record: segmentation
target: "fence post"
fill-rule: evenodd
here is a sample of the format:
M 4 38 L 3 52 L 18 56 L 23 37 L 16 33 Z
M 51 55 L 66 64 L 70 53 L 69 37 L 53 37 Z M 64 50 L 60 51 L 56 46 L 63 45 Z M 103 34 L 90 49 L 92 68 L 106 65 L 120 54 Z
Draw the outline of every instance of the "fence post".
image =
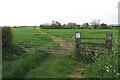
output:
M 75 39 L 75 44 L 76 42 L 75 49 L 77 61 L 80 57 L 80 47 L 81 39 L 80 41 L 81 35 L 81 33 L 80 32 L 76 32 Z
M 112 33 L 106 33 L 106 44 L 105 42 L 106 48 L 107 48 L 109 53 L 112 53 Z

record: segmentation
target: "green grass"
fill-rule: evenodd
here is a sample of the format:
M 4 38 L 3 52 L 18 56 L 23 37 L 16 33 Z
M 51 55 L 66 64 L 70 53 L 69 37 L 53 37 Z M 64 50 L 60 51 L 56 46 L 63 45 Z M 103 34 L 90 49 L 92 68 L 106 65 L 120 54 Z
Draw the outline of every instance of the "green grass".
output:
M 77 32 L 81 32 L 81 37 L 88 38 L 105 38 L 106 33 L 113 33 L 113 46 L 116 46 L 118 38 L 118 30 L 116 29 L 42 29 L 43 32 L 45 32 L 49 34 L 49 33 L 52 34 L 75 34 Z M 39 33 L 38 30 L 39 29 L 33 29 L 32 27 L 28 28 L 24 27 L 26 28 L 18 28 L 20 29 L 16 28 L 13 28 L 13 33 L 22 33 L 20 32 L 25 33 Z M 16 34 L 13 36 L 20 37 L 26 37 L 37 38 L 41 37 L 50 38 L 50 36 L 44 35 L 26 35 L 20 34 Z M 35 41 L 40 42 L 38 41 L 44 42 L 44 39 L 26 39 L 16 38 L 13 40 L 18 41 L 31 41 L 29 42 Z M 74 39 L 75 36 L 73 35 L 53 35 L 62 39 Z M 92 42 L 101 43 L 105 43 L 105 40 L 82 40 L 82 42 Z M 66 42 L 74 43 L 74 40 L 66 40 Z M 53 40 L 48 40 L 50 39 L 46 40 L 47 42 L 51 42 Z M 32 42 L 35 44 L 39 44 L 41 43 L 36 43 Z M 84 45 L 86 48 L 88 45 L 87 46 Z
M 118 50 L 118 29 L 93 29 L 95 30 L 91 29 L 68 29 L 70 30 L 66 29 L 58 30 L 54 29 L 50 29 L 48 30 L 44 29 L 41 31 L 48 33 L 54 33 L 58 34 L 56 33 L 63 34 L 75 34 L 75 32 L 80 32 L 82 33 L 81 37 L 90 38 L 105 38 L 106 33 L 113 33 L 113 39 L 112 44 L 113 42 L 112 50 L 113 48 L 113 53 L 111 55 L 107 55 L 102 53 L 101 52 L 97 54 L 94 56 L 95 62 L 91 63 L 88 63 L 84 71 L 81 71 L 80 74 L 81 75 L 87 78 L 117 78 L 119 73 L 118 72 L 118 53 L 119 55 L 117 48 Z M 60 38 L 63 39 L 74 39 L 74 36 L 72 35 L 67 36 L 55 35 L 55 36 Z M 105 41 L 99 40 L 82 40 L 82 42 L 92 42 L 101 43 L 105 43 Z M 65 41 L 68 42 L 73 43 L 73 41 Z
M 81 71 L 80 75 L 82 75 L 87 78 L 118 78 L 118 77 L 120 74 L 118 70 L 119 70 L 118 67 L 119 69 L 118 61 L 119 63 L 118 58 L 118 53 L 116 54 L 117 53 L 109 55 L 106 55 L 102 54 L 98 56 L 100 57 L 97 57 L 95 62 L 87 65 L 85 70 Z
M 42 29 L 42 31 L 47 33 L 50 34 L 48 33 L 53 34 L 75 34 L 77 32 L 81 32 L 81 37 L 86 38 L 105 38 L 106 37 L 106 33 L 113 33 L 113 41 L 112 39 L 113 47 L 113 51 L 114 49 L 118 43 L 117 39 L 118 41 L 118 29 Z M 75 35 L 53 35 L 62 39 L 74 39 Z M 85 40 L 81 40 L 81 42 L 86 42 L 101 43 L 105 43 L 105 40 L 91 40 L 83 39 Z M 66 40 L 66 42 L 74 43 L 74 40 Z M 88 47 L 92 45 L 82 45 L 80 46 L 83 46 Z M 93 46 L 97 46 L 95 45 L 93 45 Z
M 30 70 L 34 69 L 42 64 L 46 59 L 46 57 L 47 59 L 49 55 L 44 53 L 44 54 L 39 52 L 39 53 L 32 52 L 28 55 L 25 55 L 18 59 L 19 60 L 11 61 L 13 62 L 7 61 L 3 62 L 3 76 L 2 74 L 3 78 L 25 78 L 27 74 Z
M 68 77 L 68 76 L 73 68 L 73 65 L 74 67 L 76 63 L 67 56 L 60 55 L 56 55 L 52 54 L 51 55 L 47 53 L 49 51 L 45 51 L 41 49 L 45 49 L 49 47 L 45 46 L 44 45 L 44 44 L 39 45 L 41 46 L 36 46 L 32 47 L 37 49 L 35 50 L 34 48 L 31 52 L 31 50 L 24 54 L 19 57 L 20 58 L 13 61 L 4 61 L 3 64 L 3 78 L 19 78 L 34 77 L 34 78 L 39 77 L 39 78 L 42 77 L 46 78 L 51 77 Z M 13 33 L 34 33 L 39 31 L 37 30 L 36 30 L 29 28 L 14 28 L 12 29 Z M 21 39 L 14 38 L 14 42 L 19 43 L 25 39 Z M 31 37 L 34 35 L 26 35 L 26 36 L 24 35 L 14 34 L 14 37 L 17 36 Z M 34 75 L 34 71 L 36 71 L 37 70 L 42 71 L 42 73 L 36 72 L 36 75 Z M 47 40 L 37 39 L 38 40 L 41 42 L 44 41 L 44 42 L 48 42 Z M 56 74 L 52 74 L 55 68 L 56 66 L 56 71 L 54 73 Z M 46 75 L 47 76 L 43 76 L 44 72 L 47 72 Z M 50 36 L 45 35 L 43 36 L 48 38 Z M 50 69 L 50 71 L 45 69 L 46 68 Z M 50 42 L 55 42 L 52 40 L 50 40 Z M 38 76 L 37 74 L 42 74 Z M 34 40 L 29 40 L 32 41 L 36 41 Z M 23 47 L 25 46 L 24 44 Z M 53 65 L 51 66 L 48 65 Z M 60 72 L 60 76 L 59 74 Z M 27 40 L 28 42 L 28 39 Z M 54 63 L 56 64 L 53 64 Z M 49 75 L 50 74 L 52 75 Z M 56 75 L 57 74 L 59 75 Z
M 118 29 L 42 29 L 42 31 L 47 33 L 50 34 L 75 34 L 77 32 L 81 32 L 81 37 L 86 38 L 105 38 L 107 32 L 108 33 L 113 33 L 113 41 L 112 39 L 113 47 L 113 51 L 115 49 L 118 43 Z M 73 35 L 53 35 L 62 39 L 74 39 L 75 36 Z M 82 42 L 90 42 L 101 43 L 105 43 L 105 40 L 82 40 Z M 74 43 L 74 40 L 66 40 L 66 42 Z M 87 44 L 86 47 L 88 46 Z
M 117 55 L 111 54 L 113 55 L 102 55 L 102 53 L 95 58 L 95 62 L 82 64 L 81 62 L 78 62 L 72 59 L 71 56 L 63 55 L 51 54 L 47 54 L 48 51 L 42 50 L 43 49 L 50 48 L 47 46 L 44 45 L 46 44 L 37 43 L 35 44 L 40 44 L 40 46 L 35 46 L 32 48 L 37 48 L 29 51 L 28 50 L 28 54 L 26 53 L 19 57 L 19 59 L 12 61 L 7 61 L 3 62 L 3 77 L 6 78 L 70 78 L 70 76 L 69 76 L 74 69 L 77 68 L 85 67 L 85 70 L 80 72 L 81 77 L 82 76 L 85 76 L 85 78 L 116 78 L 117 68 L 118 66 L 116 60 L 117 62 Z M 118 38 L 118 30 L 116 29 L 77 29 L 42 29 L 42 31 L 47 33 L 54 34 L 54 33 L 59 34 L 57 33 L 64 34 L 75 34 L 75 32 L 82 32 L 82 37 L 85 37 L 104 38 L 106 32 L 113 33 L 113 53 L 115 53 L 117 46 L 116 46 Z M 39 33 L 38 30 L 31 27 L 23 28 L 12 28 L 13 33 Z M 14 42 L 17 43 L 19 43 L 23 41 L 27 41 L 34 42 L 32 41 L 47 42 L 56 42 L 52 40 L 40 39 L 32 39 L 14 38 Z M 15 37 L 35 37 L 33 38 L 43 37 L 50 38 L 50 36 L 48 35 L 26 35 L 14 34 Z M 74 36 L 72 35 L 67 36 L 55 35 L 55 36 L 60 38 L 63 39 L 74 39 Z M 105 68 L 109 66 L 112 66 L 110 73 L 104 72 L 108 69 Z M 99 40 L 95 40 L 95 42 L 103 43 L 104 41 Z M 83 40 L 83 42 L 88 42 L 91 40 Z M 65 41 L 67 42 L 74 43 L 74 41 Z M 30 46 L 31 44 L 27 45 L 23 45 L 23 47 L 26 46 Z M 116 70 L 116 73 L 113 73 L 112 70 Z M 51 43 L 47 45 L 52 45 Z M 70 54 L 74 54 L 76 53 L 72 53 Z M 59 45 L 57 42 L 56 43 Z M 101 66 L 98 65 L 100 64 Z M 92 40 L 91 41 L 92 43 Z
M 76 62 L 68 57 L 69 56 L 61 55 L 51 55 L 47 60 L 47 61 L 37 68 L 33 70 L 32 70 L 29 72 L 27 77 L 30 78 L 70 78 L 69 74 L 70 74 L 75 66 L 80 66 L 78 64 L 80 63 Z
M 12 28 L 12 29 L 14 36 L 14 40 L 13 38 L 15 44 L 16 43 L 28 43 L 23 45 L 26 46 L 40 46 L 38 47 L 42 46 L 43 48 L 43 46 L 47 48 L 50 47 L 47 45 L 53 45 L 52 48 L 53 47 L 57 47 L 55 46 L 54 45 L 57 45 L 59 46 L 59 44 L 53 40 L 51 39 L 45 39 L 48 38 L 52 38 L 48 35 L 35 35 L 21 34 L 14 34 L 17 33 L 34 33 L 32 34 L 36 33 L 40 33 L 38 30 L 40 29 L 34 29 L 31 27 L 24 27 L 22 28 Z M 55 44 L 51 43 L 39 43 L 42 42 L 55 42 Z M 24 38 L 15 38 L 17 37 L 26 37 Z

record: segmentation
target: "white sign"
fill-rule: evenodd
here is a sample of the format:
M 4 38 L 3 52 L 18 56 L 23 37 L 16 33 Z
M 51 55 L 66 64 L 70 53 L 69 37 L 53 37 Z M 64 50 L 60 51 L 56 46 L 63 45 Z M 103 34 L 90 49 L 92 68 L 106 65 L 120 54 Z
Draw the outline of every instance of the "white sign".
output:
M 80 33 L 76 33 L 76 38 L 80 38 Z

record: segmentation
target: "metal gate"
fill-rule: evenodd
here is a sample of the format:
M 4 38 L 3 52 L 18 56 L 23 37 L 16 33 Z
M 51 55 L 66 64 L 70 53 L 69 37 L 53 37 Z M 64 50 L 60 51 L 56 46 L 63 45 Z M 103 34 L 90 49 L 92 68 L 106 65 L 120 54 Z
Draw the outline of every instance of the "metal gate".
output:
M 47 52 L 48 53 L 53 54 L 57 54 L 68 55 L 75 50 L 76 47 L 78 51 L 79 50 L 78 53 L 75 54 L 80 54 L 80 53 L 82 50 L 79 49 L 84 49 L 83 48 L 79 46 L 77 46 L 82 44 L 93 45 L 97 45 L 95 46 L 101 45 L 105 45 L 106 48 L 103 48 L 104 49 L 106 50 L 108 48 L 109 51 L 107 52 L 112 52 L 112 34 L 110 33 L 106 33 L 106 38 L 86 38 L 80 37 L 80 32 L 78 36 L 78 33 L 74 34 L 55 34 L 39 33 L 16 33 L 14 34 L 18 36 L 13 37 L 17 40 L 14 41 L 17 41 L 17 44 L 20 45 L 24 46 L 26 48 L 39 48 L 39 50 L 43 50 Z M 106 40 L 106 43 L 88 43 L 80 42 L 81 39 L 93 39 Z M 63 37 L 69 35 L 73 36 L 72 40 L 71 38 L 62 39 L 55 36 L 57 36 L 57 35 L 61 36 L 60 35 Z M 91 48 L 89 46 L 89 50 L 91 51 L 83 51 L 84 52 L 90 52 L 94 50 L 98 50 L 100 49 Z M 70 43 L 69 41 L 73 42 L 74 43 Z M 101 47 L 100 50 L 101 49 L 102 49 Z
M 64 37 L 65 36 L 70 35 L 74 36 L 76 34 L 52 34 L 38 33 L 14 33 L 15 37 L 14 35 L 14 42 L 18 43 L 16 44 L 22 46 L 25 48 L 39 48 L 39 50 L 43 50 L 50 54 L 58 54 L 65 55 L 69 55 L 74 49 L 75 48 L 74 43 L 68 43 L 68 41 L 70 41 L 74 42 L 74 39 L 62 39 L 54 36 L 56 35 L 60 35 Z

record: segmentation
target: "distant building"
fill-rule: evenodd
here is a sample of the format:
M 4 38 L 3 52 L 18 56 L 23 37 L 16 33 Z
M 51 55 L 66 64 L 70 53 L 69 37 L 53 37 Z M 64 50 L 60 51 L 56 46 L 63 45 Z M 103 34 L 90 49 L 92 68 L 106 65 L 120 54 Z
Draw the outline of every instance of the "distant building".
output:
M 89 26 L 90 29 L 94 29 L 94 26 Z
M 18 26 L 21 27 L 38 27 L 36 26 Z
M 115 24 L 117 25 L 112 25 L 112 28 L 120 28 L 120 24 Z
M 77 24 L 75 23 L 70 22 L 71 23 L 67 23 L 69 24 L 67 25 L 74 26 Z
M 49 23 L 45 23 L 41 25 L 47 26 L 51 25 Z
M 13 26 L 13 28 L 19 28 L 23 26 L 21 26 Z
M 100 24 L 99 28 L 102 29 L 107 29 L 107 24 L 101 23 L 103 24 Z

